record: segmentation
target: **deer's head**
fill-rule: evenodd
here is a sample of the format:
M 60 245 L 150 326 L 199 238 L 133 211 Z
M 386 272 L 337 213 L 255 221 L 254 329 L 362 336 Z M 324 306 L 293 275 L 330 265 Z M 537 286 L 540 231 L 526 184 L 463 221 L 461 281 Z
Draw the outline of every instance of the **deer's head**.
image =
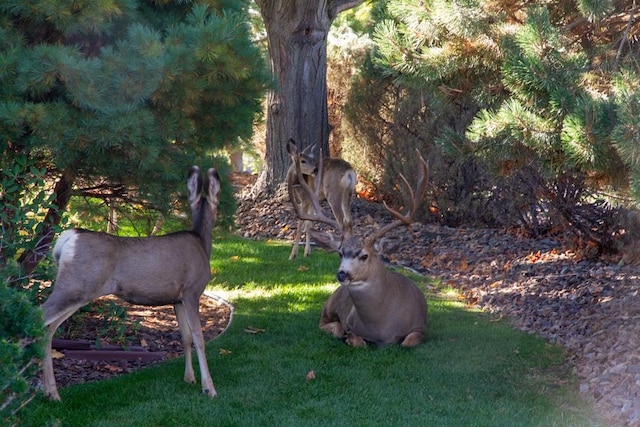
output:
M 304 219 L 315 220 L 330 225 L 339 232 L 335 233 L 311 231 L 312 236 L 318 244 L 326 249 L 339 252 L 341 258 L 341 262 L 337 276 L 338 281 L 343 285 L 358 285 L 366 282 L 380 272 L 385 267 L 379 258 L 379 254 L 391 252 L 396 246 L 394 241 L 383 236 L 397 227 L 408 225 L 412 223 L 420 200 L 424 197 L 428 183 L 428 165 L 418 151 L 420 165 L 415 192 L 405 176 L 399 175 L 406 185 L 409 195 L 409 206 L 406 215 L 390 207 L 385 202 L 384 206 L 396 220 L 375 230 L 365 237 L 354 236 L 340 228 L 340 224 L 332 219 L 325 216 L 319 208 L 318 195 L 318 190 L 312 191 L 308 185 L 301 184 L 308 192 L 312 201 L 316 207 L 315 214 L 307 214 L 302 212 L 297 208 L 298 215 L 305 215 Z
M 297 164 L 299 164 L 299 170 L 302 175 L 308 175 L 315 176 L 318 172 L 318 160 L 314 154 L 315 144 L 308 146 L 301 151 L 298 148 L 294 140 L 290 138 L 287 144 L 287 150 L 292 160 L 292 170 L 295 170 Z

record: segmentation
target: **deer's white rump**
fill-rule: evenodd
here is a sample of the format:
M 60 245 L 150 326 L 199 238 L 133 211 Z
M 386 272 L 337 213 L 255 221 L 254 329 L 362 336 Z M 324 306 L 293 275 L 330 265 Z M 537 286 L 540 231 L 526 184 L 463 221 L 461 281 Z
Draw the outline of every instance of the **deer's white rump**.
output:
M 183 341 L 186 361 L 184 380 L 190 383 L 196 382 L 191 359 L 191 348 L 193 343 L 198 357 L 203 392 L 213 397 L 216 393 L 208 368 L 199 313 L 199 299 L 211 277 L 209 262 L 211 251 L 211 231 L 216 218 L 220 187 L 219 177 L 215 169 L 209 168 L 203 180 L 198 167 L 194 166 L 190 171 L 187 183 L 193 223 L 192 231 L 183 231 L 161 236 L 141 238 L 127 238 L 79 229 L 67 230 L 60 235 L 53 249 L 53 255 L 59 269 L 53 291 L 43 305 L 45 324 L 47 328 L 45 355 L 43 362 L 43 378 L 45 395 L 54 400 L 60 400 L 54 377 L 51 349 L 51 342 L 57 327 L 82 306 L 101 296 L 113 294 L 131 303 L 152 306 L 173 304 Z

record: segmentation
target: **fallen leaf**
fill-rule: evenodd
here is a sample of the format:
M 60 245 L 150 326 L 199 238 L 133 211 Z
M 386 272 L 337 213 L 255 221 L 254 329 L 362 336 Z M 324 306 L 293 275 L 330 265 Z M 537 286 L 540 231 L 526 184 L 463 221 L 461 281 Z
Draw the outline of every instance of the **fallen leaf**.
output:
M 148 347 L 148 342 L 145 340 L 147 339 L 141 338 L 140 343 L 141 347 L 146 348 Z
M 105 369 L 111 372 L 122 372 L 123 370 L 124 369 L 118 366 L 111 365 L 107 365 L 106 364 Z
M 224 356 L 229 355 L 232 353 L 230 350 L 225 349 L 221 348 L 219 351 L 219 354 Z
M 314 380 L 316 377 L 315 371 L 313 369 L 306 374 L 306 379 L 307 381 Z
M 309 269 L 306 266 L 302 265 L 300 265 L 298 269 L 298 271 L 306 271 Z
M 231 257 L 230 258 L 231 261 L 236 261 L 240 260 L 240 256 L 236 255 Z
M 52 359 L 60 359 L 65 357 L 65 354 L 55 349 L 52 349 Z
M 260 333 L 265 332 L 265 329 L 260 328 L 256 328 L 252 326 L 249 326 L 243 330 L 247 333 L 256 334 Z

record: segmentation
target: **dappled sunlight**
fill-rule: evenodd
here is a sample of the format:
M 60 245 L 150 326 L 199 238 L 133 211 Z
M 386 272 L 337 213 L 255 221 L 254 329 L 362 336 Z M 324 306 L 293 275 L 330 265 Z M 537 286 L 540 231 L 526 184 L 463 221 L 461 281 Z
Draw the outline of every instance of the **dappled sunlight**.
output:
M 563 260 L 572 259 L 576 258 L 575 252 L 571 250 L 567 250 L 561 251 L 555 248 L 548 251 L 541 251 L 531 252 L 522 259 L 521 263 L 526 265 L 529 264 L 535 264 L 556 263 Z
M 333 283 L 326 283 L 324 284 L 302 285 L 291 285 L 293 284 L 269 287 L 267 288 L 248 284 L 244 287 L 229 288 L 218 286 L 211 286 L 207 288 L 207 293 L 215 295 L 233 304 L 243 301 L 250 301 L 256 304 L 268 304 L 272 301 L 286 302 L 284 306 L 280 305 L 279 307 L 288 311 L 295 312 L 309 311 L 310 307 L 318 305 L 318 300 L 329 296 L 335 289 L 337 285 Z

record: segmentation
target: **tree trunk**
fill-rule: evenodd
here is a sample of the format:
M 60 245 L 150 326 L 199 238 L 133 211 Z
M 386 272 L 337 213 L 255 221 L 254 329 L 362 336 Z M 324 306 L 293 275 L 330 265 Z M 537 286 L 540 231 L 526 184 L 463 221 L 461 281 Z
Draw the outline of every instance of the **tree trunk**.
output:
M 266 28 L 271 68 L 277 87 L 268 95 L 265 169 L 258 185 L 263 188 L 272 189 L 285 180 L 290 161 L 286 149 L 287 140 L 292 137 L 301 149 L 313 144 L 317 144 L 316 150 L 321 150 L 326 156 L 329 151 L 328 145 L 330 128 L 327 110 L 327 86 L 326 82 L 327 64 L 326 52 L 327 46 L 327 34 L 336 15 L 340 12 L 361 4 L 363 0 L 349 1 L 341 0 L 255 0 L 260 10 Z
M 22 273 L 29 276 L 35 269 L 40 261 L 49 253 L 50 247 L 55 235 L 55 226 L 59 225 L 61 218 L 61 213 L 64 212 L 71 197 L 74 178 L 72 174 L 63 173 L 54 188 L 55 198 L 54 202 L 55 208 L 49 208 L 42 222 L 43 227 L 37 236 L 34 238 L 37 243 L 32 250 L 26 251 L 22 253 L 18 260 Z

